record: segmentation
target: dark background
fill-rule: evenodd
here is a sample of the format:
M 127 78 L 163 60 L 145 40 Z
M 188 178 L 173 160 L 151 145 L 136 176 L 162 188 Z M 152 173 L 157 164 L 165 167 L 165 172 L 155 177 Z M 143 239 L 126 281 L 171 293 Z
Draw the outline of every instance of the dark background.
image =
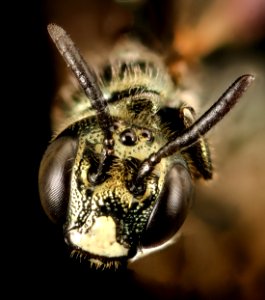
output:
M 253 144 L 246 153 L 236 152 L 231 164 L 226 161 L 229 156 L 229 149 L 220 150 L 224 155 L 226 162 L 224 169 L 225 174 L 231 175 L 231 180 L 235 179 L 238 174 L 232 176 L 230 166 L 235 170 L 240 165 L 248 159 L 249 166 L 250 178 L 254 178 L 255 193 L 249 188 L 247 200 L 259 199 L 252 214 L 246 218 L 239 219 L 240 224 L 234 227 L 228 238 L 218 226 L 210 230 L 210 234 L 201 235 L 199 244 L 206 248 L 200 251 L 207 253 L 208 245 L 210 254 L 217 247 L 226 257 L 227 247 L 231 246 L 235 254 L 226 264 L 233 265 L 222 272 L 216 271 L 220 275 L 214 283 L 217 287 L 212 291 L 210 287 L 212 283 L 209 279 L 209 265 L 193 269 L 193 275 L 172 278 L 176 272 L 166 272 L 165 279 L 159 279 L 159 271 L 163 277 L 164 265 L 161 270 L 156 268 L 155 264 L 161 257 L 153 259 L 142 265 L 142 272 L 156 273 L 158 279 L 138 279 L 133 271 L 118 273 L 107 272 L 103 273 L 92 270 L 77 261 L 70 259 L 62 237 L 61 230 L 52 224 L 42 211 L 38 194 L 38 170 L 40 161 L 50 139 L 51 133 L 49 116 L 51 104 L 57 86 L 56 69 L 53 46 L 47 34 L 46 26 L 51 20 L 48 1 L 35 1 L 38 3 L 15 3 L 4 11 L 9 19 L 2 27 L 2 48 L 5 52 L 2 56 L 3 71 L 2 98 L 2 132 L 4 133 L 2 143 L 3 176 L 2 197 L 3 204 L 2 213 L 2 263 L 5 267 L 3 273 L 8 284 L 12 283 L 7 290 L 10 299 L 12 295 L 39 297 L 79 297 L 104 299 L 111 297 L 118 299 L 133 299 L 141 297 L 147 299 L 207 299 L 214 294 L 214 299 L 244 299 L 244 296 L 254 299 L 265 294 L 265 262 L 262 253 L 264 246 L 264 205 L 261 200 L 265 200 L 263 184 L 265 178 L 264 155 L 264 133 L 248 140 Z M 232 59 L 242 66 L 240 60 L 247 57 L 258 69 L 261 75 L 256 85 L 259 91 L 258 102 L 262 111 L 264 107 L 264 47 L 264 39 L 259 39 L 243 49 L 229 52 L 218 52 L 207 59 L 209 74 L 215 74 L 218 69 L 224 78 L 228 74 L 223 69 Z M 196 213 L 196 209 L 192 213 L 209 227 L 213 226 L 207 217 L 218 216 L 220 212 L 226 212 L 226 206 L 209 205 L 205 201 L 206 209 Z M 194 244 L 185 244 L 168 252 L 165 266 L 175 264 L 179 267 L 187 247 L 193 248 Z M 212 194 L 220 192 L 220 200 L 223 201 L 224 191 L 227 187 L 227 195 L 232 195 L 234 186 L 229 185 L 219 172 L 220 186 L 214 186 L 208 195 L 202 188 L 203 199 L 212 199 Z M 204 229 L 190 218 L 187 222 L 187 232 Z M 249 245 L 254 240 L 247 237 L 254 232 L 259 242 L 254 241 L 259 247 L 257 251 L 249 250 Z M 253 137 L 253 132 L 264 132 L 264 123 L 259 123 L 245 138 Z M 246 212 L 242 203 L 236 202 L 242 215 Z M 251 219 L 259 221 L 254 229 L 249 225 Z M 207 259 L 200 257 L 200 253 L 196 253 L 199 257 L 195 262 L 202 261 L 207 264 Z M 230 80 L 225 79 L 219 89 L 225 88 Z M 232 119 L 226 123 L 227 128 L 238 119 Z M 231 280 L 235 282 L 225 290 L 224 286 Z M 259 112 L 254 118 L 263 118 L 263 113 Z M 237 236 L 236 248 L 231 244 Z M 229 277 L 227 281 L 222 279 L 223 274 Z M 256 159 L 260 168 L 257 175 Z M 240 262 L 234 262 L 240 254 Z M 136 267 L 136 271 L 141 270 L 141 265 Z M 223 166 L 223 161 L 219 158 L 219 164 Z M 255 106 L 253 97 L 250 105 Z M 174 259 L 174 252 L 180 259 Z M 246 117 L 251 121 L 254 117 Z M 238 184 L 244 183 L 243 178 Z M 213 259 L 219 260 L 219 255 Z M 245 277 L 239 277 L 243 272 Z M 202 277 L 202 282 L 196 279 Z M 215 282 L 221 282 L 219 287 Z M 57 20 L 63 20 L 62 16 Z M 247 110 L 246 105 L 243 113 Z M 248 123 L 247 128 L 252 126 Z

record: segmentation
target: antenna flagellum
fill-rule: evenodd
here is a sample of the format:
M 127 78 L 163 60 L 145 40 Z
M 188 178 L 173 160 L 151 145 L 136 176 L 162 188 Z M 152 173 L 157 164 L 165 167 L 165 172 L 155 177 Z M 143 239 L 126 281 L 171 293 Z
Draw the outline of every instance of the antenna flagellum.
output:
M 150 155 L 141 165 L 135 180 L 131 188 L 131 192 L 136 192 L 141 189 L 143 181 L 153 170 L 155 166 L 161 161 L 161 159 L 169 156 L 179 151 L 189 147 L 198 141 L 199 138 L 204 135 L 220 121 L 232 108 L 238 101 L 243 94 L 255 78 L 253 75 L 246 74 L 239 77 L 235 81 L 223 94 L 199 119 L 188 128 L 179 136 L 173 141 L 169 142 L 157 152 Z
M 114 143 L 112 136 L 112 132 L 113 122 L 109 111 L 107 102 L 102 93 L 97 81 L 97 77 L 93 71 L 88 66 L 86 62 L 79 52 L 73 41 L 63 28 L 55 24 L 48 24 L 48 32 L 68 66 L 72 71 L 80 84 L 91 103 L 92 108 L 96 110 L 98 123 L 104 134 L 103 147 L 97 173 L 91 177 L 91 181 L 95 183 L 100 175 L 102 174 L 106 160 L 113 151 Z

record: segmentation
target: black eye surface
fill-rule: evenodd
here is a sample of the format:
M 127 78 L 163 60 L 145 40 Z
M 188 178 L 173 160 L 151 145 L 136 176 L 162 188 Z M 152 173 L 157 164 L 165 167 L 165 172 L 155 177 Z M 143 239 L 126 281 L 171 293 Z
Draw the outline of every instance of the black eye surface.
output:
M 146 140 L 151 142 L 152 140 L 153 142 L 153 135 L 151 131 L 147 129 L 143 129 L 142 132 L 142 137 L 146 139 Z
M 114 132 L 115 130 L 116 132 L 119 128 L 119 125 L 116 121 L 113 125 Z
M 120 135 L 120 140 L 123 144 L 127 146 L 131 146 L 135 145 L 137 141 L 137 137 L 134 131 L 130 129 L 127 129 L 123 131 Z
M 63 221 L 65 217 L 69 199 L 70 183 L 71 173 L 76 153 L 77 145 L 77 141 L 71 137 L 60 137 L 51 144 L 47 149 L 42 159 L 39 172 L 39 191 L 41 203 L 45 212 L 52 221 L 56 223 L 59 223 Z
M 143 234 L 141 243 L 143 247 L 147 248 L 161 245 L 172 237 L 173 237 L 185 220 L 190 204 L 192 193 L 192 179 L 187 169 L 182 164 L 175 164 L 167 174 L 164 186 L 158 199 L 150 216 L 145 230 Z

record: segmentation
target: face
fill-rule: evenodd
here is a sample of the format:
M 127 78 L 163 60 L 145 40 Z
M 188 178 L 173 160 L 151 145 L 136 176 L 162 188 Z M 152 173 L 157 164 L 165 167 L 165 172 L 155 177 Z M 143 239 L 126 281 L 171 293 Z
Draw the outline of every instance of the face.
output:
M 166 131 L 161 130 L 158 118 L 151 128 L 141 127 L 142 118 L 136 119 L 135 124 L 130 123 L 118 118 L 114 123 L 113 130 L 114 148 L 112 154 L 105 163 L 103 175 L 95 184 L 92 179 L 98 167 L 102 148 L 102 132 L 98 125 L 89 119 L 86 121 L 82 121 L 67 129 L 50 145 L 43 159 L 40 171 L 40 191 L 42 191 L 42 203 L 48 214 L 55 222 L 63 222 L 65 240 L 72 250 L 77 251 L 91 262 L 99 266 L 104 265 L 117 267 L 136 255 L 138 249 L 160 245 L 173 236 L 184 220 L 188 208 L 192 190 L 192 182 L 188 167 L 180 154 L 160 162 L 149 176 L 142 183 L 144 188 L 140 194 L 131 193 L 131 186 L 136 176 L 142 161 L 166 143 Z

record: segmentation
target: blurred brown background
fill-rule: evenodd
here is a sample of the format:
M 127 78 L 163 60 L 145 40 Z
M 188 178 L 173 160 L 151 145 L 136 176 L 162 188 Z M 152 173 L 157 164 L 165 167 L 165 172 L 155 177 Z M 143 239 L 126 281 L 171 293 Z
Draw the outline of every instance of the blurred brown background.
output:
M 11 43 L 5 42 L 12 51 L 12 66 L 8 69 L 18 82 L 8 90 L 12 96 L 10 102 L 16 124 L 15 134 L 17 138 L 13 147 L 19 157 L 8 179 L 15 177 L 17 185 L 11 180 L 10 211 L 14 212 L 9 234 L 12 244 L 7 243 L 5 256 L 13 263 L 8 269 L 9 278 L 16 286 L 10 293 L 18 291 L 27 295 L 68 296 L 73 293 L 76 297 L 84 294 L 86 298 L 151 299 L 265 299 L 265 135 L 265 27 L 265 0 L 235 1 L 118 1 L 104 0 L 48 1 L 16 6 L 17 18 L 11 14 L 14 27 L 7 26 Z M 48 36 L 45 25 L 54 22 L 64 27 L 91 62 L 107 54 L 121 32 L 131 26 L 134 19 L 132 13 L 144 8 L 148 30 L 167 46 L 169 36 L 174 46 L 184 45 L 180 51 L 188 58 L 200 58 L 202 64 L 195 74 L 202 99 L 201 111 L 216 100 L 237 76 L 248 72 L 256 75 L 256 80 L 233 111 L 208 135 L 213 149 L 213 157 L 216 173 L 213 182 L 199 182 L 196 188 L 195 203 L 181 231 L 181 235 L 176 243 L 163 251 L 141 259 L 130 265 L 130 271 L 123 273 L 100 273 L 92 271 L 78 262 L 69 259 L 60 229 L 51 224 L 44 214 L 40 206 L 37 187 L 38 166 L 51 134 L 49 115 L 52 101 L 57 89 L 62 82 L 65 66 Z M 21 36 L 24 42 L 18 42 L 17 36 Z M 186 32 L 184 38 L 180 32 Z M 170 9 L 174 3 L 174 10 Z M 36 287 L 37 293 L 32 289 Z

